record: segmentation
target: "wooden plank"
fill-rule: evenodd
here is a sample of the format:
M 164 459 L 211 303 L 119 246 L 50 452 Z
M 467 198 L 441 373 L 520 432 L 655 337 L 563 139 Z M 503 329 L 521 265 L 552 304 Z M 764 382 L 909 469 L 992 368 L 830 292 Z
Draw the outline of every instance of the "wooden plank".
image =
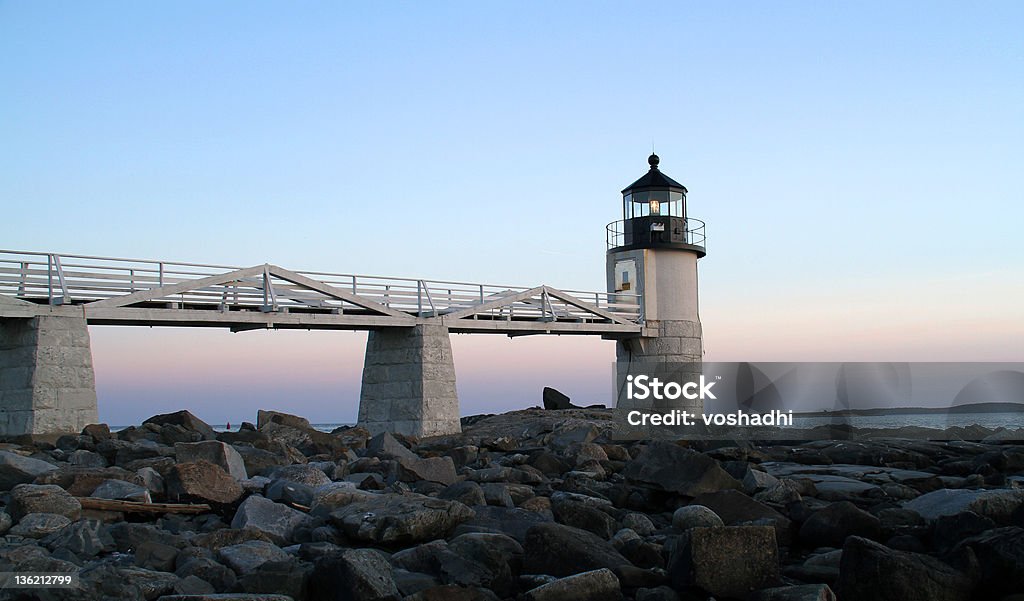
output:
M 181 514 L 198 514 L 212 511 L 211 505 L 205 504 L 151 503 L 133 501 L 104 499 L 89 497 L 76 497 L 83 509 L 140 513 L 164 514 L 168 513 Z

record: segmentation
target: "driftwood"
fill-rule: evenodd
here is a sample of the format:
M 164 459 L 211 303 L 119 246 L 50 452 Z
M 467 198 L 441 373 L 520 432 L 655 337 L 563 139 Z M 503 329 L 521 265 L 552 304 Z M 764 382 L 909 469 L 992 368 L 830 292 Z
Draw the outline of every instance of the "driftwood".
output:
M 146 513 L 164 513 L 197 514 L 211 511 L 211 506 L 207 504 L 193 504 L 159 503 L 104 499 L 89 497 L 76 497 L 83 509 Z

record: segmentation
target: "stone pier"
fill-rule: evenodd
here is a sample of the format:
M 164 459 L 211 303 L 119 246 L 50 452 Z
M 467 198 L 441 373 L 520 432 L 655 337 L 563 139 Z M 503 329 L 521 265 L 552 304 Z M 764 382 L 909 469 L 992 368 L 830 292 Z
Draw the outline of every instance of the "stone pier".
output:
M 448 328 L 442 325 L 423 324 L 408 328 L 390 328 L 370 331 L 365 354 L 358 422 L 372 433 L 387 431 L 422 437 L 453 434 L 461 432 L 454 366 Z
M 86 320 L 82 317 L 41 316 L 28 319 L 12 318 L 0 319 L 0 435 L 45 434 L 80 431 L 85 425 L 98 422 L 97 401 L 89 335 Z

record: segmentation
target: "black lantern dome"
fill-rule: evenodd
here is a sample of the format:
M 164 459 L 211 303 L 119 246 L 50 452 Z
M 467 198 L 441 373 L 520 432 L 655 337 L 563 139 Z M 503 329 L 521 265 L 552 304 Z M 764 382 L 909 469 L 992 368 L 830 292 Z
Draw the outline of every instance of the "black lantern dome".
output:
M 693 251 L 704 257 L 703 221 L 687 218 L 686 196 L 687 188 L 659 170 L 660 158 L 654 153 L 647 159 L 650 167 L 648 172 L 623 190 L 623 217 L 620 228 L 617 223 L 609 226 L 609 247 L 648 248 L 674 248 Z

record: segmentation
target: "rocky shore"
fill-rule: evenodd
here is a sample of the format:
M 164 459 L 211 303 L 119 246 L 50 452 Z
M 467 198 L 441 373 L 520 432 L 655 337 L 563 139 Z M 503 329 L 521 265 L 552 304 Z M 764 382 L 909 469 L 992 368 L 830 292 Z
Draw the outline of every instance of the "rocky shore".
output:
M 0 572 L 78 572 L 79 589 L 6 589 L 0 599 L 194 599 L 478 601 L 555 601 L 743 599 L 751 601 L 1024 600 L 1024 446 L 1011 441 L 929 441 L 892 438 L 756 444 L 718 441 L 612 441 L 611 411 L 591 409 L 532 410 L 463 419 L 463 435 L 422 440 L 384 434 L 372 437 L 357 426 L 321 433 L 300 417 L 264 411 L 237 432 L 217 432 L 186 411 L 159 416 L 113 434 L 102 424 L 49 443 L 24 439 L 0 445 Z

